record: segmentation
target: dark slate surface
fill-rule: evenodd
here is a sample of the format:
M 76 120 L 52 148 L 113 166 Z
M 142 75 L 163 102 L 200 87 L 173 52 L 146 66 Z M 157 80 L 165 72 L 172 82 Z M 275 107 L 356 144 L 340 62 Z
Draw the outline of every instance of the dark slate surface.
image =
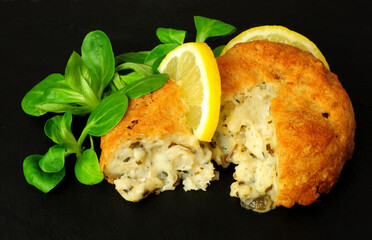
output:
M 370 154 L 371 114 L 371 79 L 372 29 L 370 13 L 372 9 L 366 1 L 203 1 L 199 0 L 181 1 L 77 1 L 24 1 L 0 0 L 0 88 L 1 112 L 0 116 L 1 140 L 0 163 L 0 239 L 213 239 L 348 239 L 371 238 L 371 175 L 372 163 Z M 45 153 L 52 143 L 43 133 L 43 124 L 52 114 L 37 118 L 24 114 L 20 106 L 21 99 L 32 86 L 52 72 L 63 73 L 69 56 L 73 50 L 80 52 L 81 41 L 90 30 L 101 29 L 110 37 L 115 54 L 131 51 L 148 50 L 158 44 L 155 34 L 156 27 L 169 27 L 187 30 L 189 42 L 195 38 L 193 15 L 199 15 L 219 19 L 234 25 L 238 28 L 238 33 L 252 26 L 272 24 L 284 25 L 307 36 L 318 45 L 351 98 L 355 109 L 357 125 L 355 153 L 352 160 L 346 164 L 338 182 L 328 195 L 321 196 L 320 201 L 308 207 L 296 206 L 290 209 L 280 208 L 266 214 L 259 214 L 242 209 L 237 199 L 229 197 L 229 186 L 232 181 L 233 166 L 221 172 L 221 180 L 212 184 L 206 192 L 184 192 L 180 186 L 177 190 L 163 193 L 158 196 L 152 195 L 143 201 L 135 204 L 124 201 L 111 185 L 105 182 L 95 186 L 85 186 L 76 181 L 73 170 L 74 158 L 67 159 L 67 173 L 62 182 L 48 194 L 44 194 L 26 183 L 22 170 L 23 159 L 30 154 Z M 215 39 L 207 42 L 213 47 L 226 43 L 230 37 Z M 78 131 L 85 118 L 77 118 L 74 127 Z

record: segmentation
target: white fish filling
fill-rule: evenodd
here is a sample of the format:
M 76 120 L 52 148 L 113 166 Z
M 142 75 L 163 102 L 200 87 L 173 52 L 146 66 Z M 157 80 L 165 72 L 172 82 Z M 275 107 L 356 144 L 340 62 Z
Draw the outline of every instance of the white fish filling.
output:
M 210 182 L 215 176 L 214 167 L 210 160 L 212 155 L 211 151 L 201 143 L 191 134 L 180 134 L 178 135 L 170 135 L 169 137 L 161 139 L 132 139 L 118 150 L 114 160 L 106 166 L 106 170 L 112 174 L 116 179 L 114 182 L 116 190 L 127 200 L 135 202 L 141 200 L 154 191 L 157 193 L 168 190 L 173 190 L 179 183 L 182 178 L 185 191 L 192 190 L 206 189 Z
M 272 117 L 270 113 L 270 100 L 274 95 L 268 84 L 262 83 L 253 88 L 248 93 L 235 95 L 234 100 L 223 103 L 221 110 L 219 125 L 213 139 L 216 142 L 211 144 L 213 153 L 214 160 L 220 165 L 227 167 L 230 162 L 237 164 L 234 176 L 235 181 L 231 186 L 231 196 L 240 198 L 242 206 L 249 209 L 260 212 L 265 212 L 275 208 L 275 204 L 277 188 L 277 180 L 276 171 L 277 165 L 275 128 Z

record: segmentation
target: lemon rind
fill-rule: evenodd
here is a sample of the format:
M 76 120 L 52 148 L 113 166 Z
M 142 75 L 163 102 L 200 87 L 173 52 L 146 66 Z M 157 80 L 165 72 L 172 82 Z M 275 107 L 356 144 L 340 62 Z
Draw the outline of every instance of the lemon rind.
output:
M 251 28 L 243 32 L 231 40 L 225 47 L 222 51 L 221 55 L 225 54 L 227 50 L 228 50 L 236 44 L 242 42 L 247 42 L 254 36 L 260 35 L 263 39 L 267 39 L 269 35 L 276 34 L 284 37 L 289 40 L 288 42 L 278 41 L 279 42 L 287 44 L 292 45 L 291 42 L 297 42 L 297 40 L 301 40 L 301 44 L 305 45 L 306 49 L 301 49 L 307 51 L 308 51 L 321 61 L 323 62 L 324 66 L 328 69 L 330 69 L 328 64 L 324 56 L 315 44 L 311 40 L 304 36 L 283 26 L 277 25 L 267 25 Z

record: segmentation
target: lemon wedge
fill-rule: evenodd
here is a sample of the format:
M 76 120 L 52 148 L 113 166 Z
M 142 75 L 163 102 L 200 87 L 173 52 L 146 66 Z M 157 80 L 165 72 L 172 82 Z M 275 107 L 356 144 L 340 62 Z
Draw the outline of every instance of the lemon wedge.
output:
M 242 42 L 248 42 L 250 41 L 267 39 L 269 41 L 283 43 L 294 46 L 311 53 L 323 63 L 327 69 L 330 69 L 328 64 L 324 56 L 313 42 L 304 36 L 283 26 L 269 25 L 251 28 L 245 31 L 240 34 L 234 38 L 226 45 L 221 54 L 222 56 L 225 52 L 236 44 Z
M 210 141 L 217 127 L 219 116 L 220 106 L 221 88 L 220 77 L 216 61 L 212 51 L 208 45 L 204 43 L 186 43 L 176 48 L 165 57 L 158 68 L 159 72 L 169 74 L 170 78 L 178 84 L 182 90 L 182 96 L 187 106 L 186 119 L 189 126 L 193 130 L 193 134 L 201 141 Z

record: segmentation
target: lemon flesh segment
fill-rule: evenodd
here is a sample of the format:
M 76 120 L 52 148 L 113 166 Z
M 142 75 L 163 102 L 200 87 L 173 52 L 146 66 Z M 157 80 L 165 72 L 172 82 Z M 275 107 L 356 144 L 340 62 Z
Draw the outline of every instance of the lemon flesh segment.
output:
M 283 26 L 267 25 L 269 26 L 262 26 L 249 29 L 243 32 L 234 38 L 226 45 L 221 54 L 222 56 L 228 50 L 236 44 L 242 42 L 247 42 L 257 40 L 265 40 L 282 43 L 294 46 L 303 50 L 307 51 L 311 53 L 322 62 L 327 69 L 330 69 L 328 64 L 324 56 L 313 42 L 304 36 Z
M 210 141 L 217 127 L 219 116 L 221 91 L 220 78 L 217 64 L 212 51 L 206 43 L 186 43 L 176 48 L 165 57 L 158 68 L 159 72 L 169 74 L 170 78 L 175 81 L 180 87 L 182 91 L 182 97 L 187 106 L 187 111 L 185 114 L 188 126 L 192 129 L 194 135 L 201 141 Z

